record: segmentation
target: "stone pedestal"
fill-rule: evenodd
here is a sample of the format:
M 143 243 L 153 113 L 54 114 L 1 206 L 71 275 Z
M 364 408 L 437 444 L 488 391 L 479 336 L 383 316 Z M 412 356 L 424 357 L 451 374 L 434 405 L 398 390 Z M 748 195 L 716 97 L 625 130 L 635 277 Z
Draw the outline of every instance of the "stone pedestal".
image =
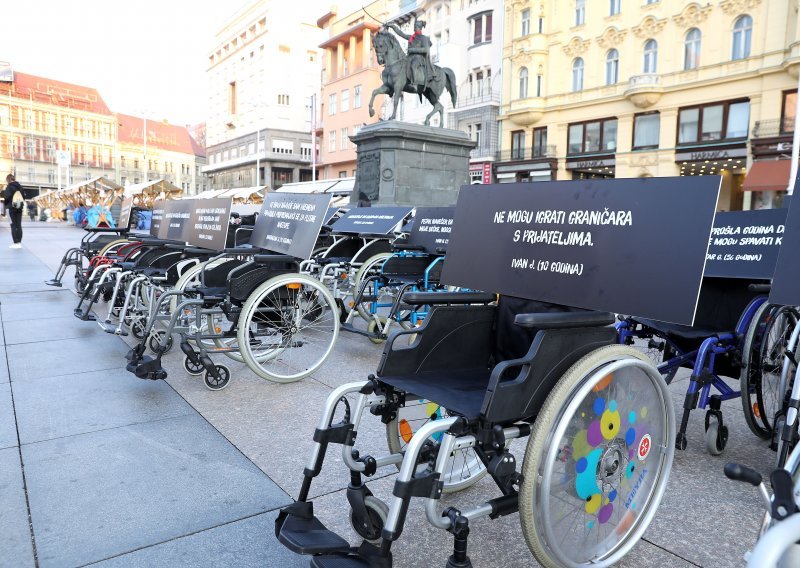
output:
M 468 178 L 469 153 L 476 145 L 465 132 L 394 121 L 385 121 L 363 127 L 358 134 L 350 138 L 357 148 L 357 165 L 355 185 L 351 199 L 353 205 L 447 206 L 455 205 L 460 187 L 469 183 Z

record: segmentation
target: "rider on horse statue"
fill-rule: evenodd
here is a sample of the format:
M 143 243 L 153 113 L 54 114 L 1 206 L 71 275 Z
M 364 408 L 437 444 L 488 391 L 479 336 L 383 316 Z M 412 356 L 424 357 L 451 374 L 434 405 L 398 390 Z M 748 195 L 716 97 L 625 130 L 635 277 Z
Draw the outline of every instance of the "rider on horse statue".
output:
M 426 26 L 426 22 L 422 20 L 415 20 L 414 27 L 414 33 L 410 35 L 405 33 L 396 24 L 389 24 L 385 27 L 392 29 L 398 36 L 408 40 L 407 59 L 413 81 L 413 87 L 417 93 L 422 93 L 426 88 L 429 82 L 435 79 L 435 72 L 430 59 L 430 51 L 432 44 L 430 38 L 422 33 L 422 29 Z

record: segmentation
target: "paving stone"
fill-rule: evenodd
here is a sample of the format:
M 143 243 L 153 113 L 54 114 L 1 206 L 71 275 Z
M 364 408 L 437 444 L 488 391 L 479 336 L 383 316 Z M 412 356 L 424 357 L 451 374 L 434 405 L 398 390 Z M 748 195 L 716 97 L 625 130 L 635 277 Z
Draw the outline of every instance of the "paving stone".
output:
M 34 533 L 36 537 L 39 565 L 43 567 L 85 564 L 277 508 L 289 502 L 289 497 L 199 416 L 186 416 L 22 446 Z
M 13 404 L 12 400 L 10 383 L 0 383 L 0 449 L 18 446 L 17 431 Z
M 33 568 L 35 565 L 28 519 L 28 511 L 26 503 L 18 448 L 8 448 L 0 450 L 0 496 L 2 496 L 2 507 L 0 511 L 0 562 L 0 568 Z
M 162 381 L 141 380 L 122 368 L 44 378 L 14 383 L 15 404 L 18 410 L 18 426 L 23 444 L 178 416 L 194 414 L 194 410 L 168 385 Z
M 274 520 L 278 513 L 272 512 L 255 516 L 116 557 L 93 565 L 99 568 L 172 568 L 176 566 L 234 566 L 244 568 L 284 567 L 289 568 L 307 568 L 309 563 L 308 557 L 302 557 L 294 554 L 280 544 L 274 537 Z
M 49 318 L 12 321 L 6 321 L 4 325 L 6 345 L 28 344 L 33 343 L 41 344 L 49 341 L 69 339 L 80 339 L 88 341 L 105 333 L 96 322 L 84 321 L 77 318 L 65 309 L 61 312 L 70 314 Z
M 6 346 L 11 381 L 27 380 L 71 373 L 117 368 L 125 361 L 124 356 L 130 348 L 117 337 L 102 332 L 85 339 L 69 339 L 36 343 L 29 343 Z M 91 322 L 80 322 L 90 326 L 97 326 Z
M 72 311 L 77 305 L 78 300 L 77 296 L 69 292 L 39 292 L 30 294 L 14 294 L 0 295 L 0 309 L 2 313 L 2 318 L 4 322 L 25 321 L 46 318 L 56 318 L 68 316 L 72 316 Z

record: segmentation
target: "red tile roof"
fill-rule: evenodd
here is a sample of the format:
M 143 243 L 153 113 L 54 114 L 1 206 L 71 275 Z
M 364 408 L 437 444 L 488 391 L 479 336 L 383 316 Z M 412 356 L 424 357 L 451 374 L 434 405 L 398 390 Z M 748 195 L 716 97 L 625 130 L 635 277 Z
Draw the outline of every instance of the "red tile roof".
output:
M 170 151 L 179 152 L 205 157 L 205 150 L 191 137 L 187 128 L 158 121 L 147 120 L 147 142 L 148 146 Z M 144 118 L 117 113 L 118 125 L 118 138 L 121 143 L 143 144 Z
M 109 115 L 111 112 L 96 89 L 27 74 L 15 71 L 13 83 L 0 83 L 0 94 L 13 96 L 26 99 L 33 99 L 34 101 L 61 106 L 73 109 Z

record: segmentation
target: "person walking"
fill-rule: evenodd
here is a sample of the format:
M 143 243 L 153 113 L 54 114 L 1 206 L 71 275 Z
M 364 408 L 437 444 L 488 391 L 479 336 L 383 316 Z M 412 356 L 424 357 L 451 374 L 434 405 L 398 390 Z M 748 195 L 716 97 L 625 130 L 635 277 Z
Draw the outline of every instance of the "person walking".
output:
M 38 208 L 36 202 L 32 200 L 28 200 L 26 204 L 29 217 L 32 222 L 37 221 Z
M 9 247 L 17 249 L 22 248 L 21 240 L 23 235 L 22 226 L 22 221 L 23 211 L 25 204 L 24 192 L 22 186 L 15 179 L 14 174 L 8 174 L 6 178 L 6 187 L 3 194 L 3 202 L 10 218 L 13 244 Z

